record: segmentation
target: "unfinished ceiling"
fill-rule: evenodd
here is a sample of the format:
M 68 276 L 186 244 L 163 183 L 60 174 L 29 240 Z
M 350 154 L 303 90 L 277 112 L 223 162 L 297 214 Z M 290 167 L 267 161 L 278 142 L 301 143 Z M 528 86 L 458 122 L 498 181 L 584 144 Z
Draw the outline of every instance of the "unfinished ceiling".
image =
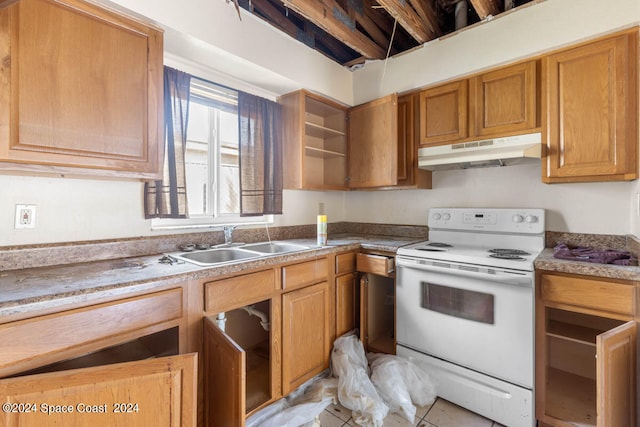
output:
M 429 41 L 476 23 L 535 0 L 316 0 L 237 0 L 237 4 L 297 40 L 322 53 L 339 64 L 349 67 L 362 63 L 368 59 L 382 59 L 402 53 Z

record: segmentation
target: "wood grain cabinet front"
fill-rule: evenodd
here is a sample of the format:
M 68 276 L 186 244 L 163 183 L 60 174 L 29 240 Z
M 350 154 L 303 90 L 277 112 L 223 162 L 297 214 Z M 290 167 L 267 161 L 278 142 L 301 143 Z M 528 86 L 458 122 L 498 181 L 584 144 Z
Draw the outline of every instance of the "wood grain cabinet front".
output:
M 8 323 L 0 325 L 0 340 L 8 346 L 0 353 L 0 376 L 14 375 L 10 378 L 0 379 L 0 395 L 7 406 L 0 416 L 0 425 L 42 426 L 48 425 L 124 425 L 137 427 L 160 425 L 188 427 L 197 425 L 197 354 L 179 354 L 179 335 L 184 324 L 182 288 L 168 290 Z
M 415 188 L 430 189 L 432 184 L 431 171 L 417 169 L 417 134 L 416 95 L 412 94 L 400 96 L 394 94 L 348 109 L 349 136 L 348 177 L 348 186 L 352 189 L 383 188 Z
M 638 177 L 638 29 L 610 36 L 545 56 L 542 61 L 545 84 L 543 103 L 546 110 L 545 119 L 546 156 L 543 160 L 542 181 L 548 183 L 593 181 L 632 180 Z
M 161 29 L 81 0 L 22 0 L 0 9 L 0 55 L 3 65 L 0 69 L 0 170 L 84 174 L 134 178 L 154 178 L 160 174 L 163 155 L 163 34 Z
M 419 112 L 420 134 L 420 146 L 442 145 L 473 140 L 480 140 L 540 131 L 541 112 L 540 103 L 539 61 L 533 60 L 497 68 L 463 79 L 458 80 L 424 90 L 419 93 L 420 101 Z
M 632 282 L 619 281 L 538 271 L 536 295 L 536 418 L 545 425 L 559 426 L 574 425 L 597 426 L 636 426 L 637 342 L 637 325 L 635 319 L 636 284 Z

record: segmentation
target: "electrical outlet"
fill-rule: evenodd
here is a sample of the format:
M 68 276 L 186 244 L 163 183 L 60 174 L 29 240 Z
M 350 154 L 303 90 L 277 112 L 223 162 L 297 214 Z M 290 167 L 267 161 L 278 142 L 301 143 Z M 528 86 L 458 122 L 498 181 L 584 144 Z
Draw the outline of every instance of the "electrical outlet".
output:
M 36 205 L 16 205 L 15 229 L 31 229 L 35 228 L 36 210 Z

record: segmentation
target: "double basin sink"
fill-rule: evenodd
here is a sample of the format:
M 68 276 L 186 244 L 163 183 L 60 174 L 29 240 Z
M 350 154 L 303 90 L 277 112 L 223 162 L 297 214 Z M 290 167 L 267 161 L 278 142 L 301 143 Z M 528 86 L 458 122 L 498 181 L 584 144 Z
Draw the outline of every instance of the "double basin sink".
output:
M 212 266 L 241 260 L 245 260 L 277 254 L 282 254 L 307 250 L 313 247 L 304 245 L 285 242 L 259 242 L 261 243 L 246 244 L 239 246 L 226 246 L 203 250 L 198 250 L 191 252 L 179 252 L 169 254 L 171 257 L 201 266 Z

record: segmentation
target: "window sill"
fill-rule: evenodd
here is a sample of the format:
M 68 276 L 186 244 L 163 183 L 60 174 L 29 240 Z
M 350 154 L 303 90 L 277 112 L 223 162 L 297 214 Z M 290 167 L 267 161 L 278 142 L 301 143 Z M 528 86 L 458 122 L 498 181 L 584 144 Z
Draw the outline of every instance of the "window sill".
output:
M 226 217 L 218 218 L 206 217 L 182 219 L 151 219 L 151 231 L 174 230 L 205 229 L 210 228 L 214 228 L 218 229 L 225 226 L 245 226 L 271 224 L 275 221 L 272 214 L 258 217 Z

